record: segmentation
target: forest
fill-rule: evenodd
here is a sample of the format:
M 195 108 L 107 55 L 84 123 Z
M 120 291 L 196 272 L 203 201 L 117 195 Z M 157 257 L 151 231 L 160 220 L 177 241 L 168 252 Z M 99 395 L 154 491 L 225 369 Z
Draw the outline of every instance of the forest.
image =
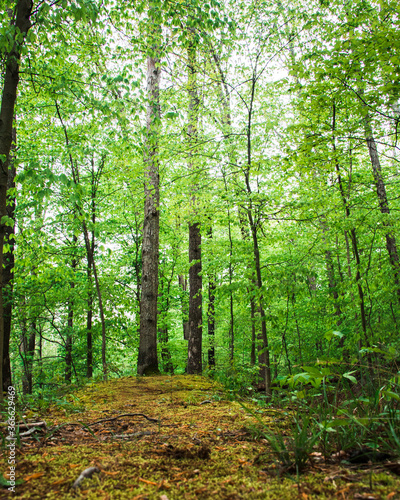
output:
M 75 390 L 133 377 L 140 381 L 203 376 L 204 384 L 220 384 L 228 400 L 267 409 L 282 404 L 292 411 L 298 438 L 317 435 L 325 450 L 358 448 L 400 455 L 400 262 L 399 258 L 400 162 L 400 6 L 396 0 L 204 0 L 2 0 L 0 27 L 1 74 L 0 153 L 0 400 L 6 403 L 12 387 L 22 411 L 68 406 Z M 312 434 L 310 417 L 298 416 L 300 409 L 324 408 Z M 282 460 L 286 444 L 264 433 L 264 438 Z M 299 472 L 303 465 L 297 454 L 293 460 Z

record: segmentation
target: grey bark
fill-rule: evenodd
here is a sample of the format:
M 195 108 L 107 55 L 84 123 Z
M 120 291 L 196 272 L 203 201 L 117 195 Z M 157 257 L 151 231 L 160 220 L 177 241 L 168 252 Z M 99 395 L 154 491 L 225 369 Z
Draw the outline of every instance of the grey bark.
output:
M 369 115 L 367 115 L 364 120 L 364 125 L 365 135 L 369 153 L 379 206 L 381 213 L 389 215 L 390 211 L 385 184 L 383 179 L 381 166 L 377 146 L 374 138 Z M 398 300 L 400 303 L 400 271 L 399 258 L 396 240 L 389 220 L 384 220 L 383 224 L 387 230 L 385 235 L 386 245 L 390 263 L 392 267 Z
M 147 60 L 147 95 L 148 99 L 147 110 L 147 129 L 145 163 L 145 180 L 144 184 L 145 198 L 142 255 L 142 270 L 140 316 L 140 333 L 137 372 L 140 375 L 155 373 L 159 373 L 157 353 L 157 315 L 159 248 L 159 183 L 158 132 L 160 117 L 159 90 L 161 69 L 159 59 L 149 56 Z

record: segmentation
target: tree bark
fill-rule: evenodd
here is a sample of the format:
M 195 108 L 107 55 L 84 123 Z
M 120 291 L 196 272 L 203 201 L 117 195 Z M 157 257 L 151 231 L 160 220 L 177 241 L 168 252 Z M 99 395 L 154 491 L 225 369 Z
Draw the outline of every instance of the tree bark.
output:
M 364 292 L 361 283 L 361 265 L 360 256 L 358 248 L 358 242 L 355 228 L 353 227 L 350 231 L 350 236 L 353 252 L 356 262 L 356 272 L 355 281 L 357 285 L 361 320 L 361 324 L 366 345 L 369 346 L 369 341 L 367 331 L 367 325 L 365 307 Z M 333 101 L 332 112 L 332 143 L 335 167 L 340 194 L 345 212 L 346 218 L 350 218 L 350 211 L 348 198 L 347 198 L 341 175 L 341 168 L 337 156 L 335 130 L 336 132 L 336 106 Z M 347 232 L 345 232 L 346 242 L 347 244 Z M 349 265 L 349 271 L 350 269 L 350 263 Z
M 33 363 L 35 355 L 36 331 L 36 325 L 34 321 L 31 322 L 30 326 L 28 331 L 26 318 L 24 320 L 23 327 L 21 337 L 20 354 L 23 362 L 24 373 L 22 382 L 23 390 L 23 395 L 32 394 L 33 384 Z
M 196 197 L 193 192 L 192 199 L 192 220 L 189 225 L 189 325 L 188 358 L 187 372 L 191 374 L 202 373 L 202 278 L 201 273 L 202 269 L 201 256 L 201 231 L 200 224 L 196 219 Z M 188 47 L 188 82 L 189 104 L 188 116 L 189 118 L 188 128 L 189 150 L 189 158 L 188 165 L 189 171 L 194 171 L 193 153 L 191 152 L 196 148 L 198 133 L 198 115 L 199 101 L 197 87 L 196 46 L 193 40 Z M 192 190 L 195 191 L 196 187 L 195 185 Z
M 4 352 L 7 352 L 8 347 L 4 348 L 6 339 L 4 322 L 5 306 L 3 294 L 5 279 L 3 268 L 4 264 L 4 258 L 3 254 L 4 248 L 5 226 L 5 221 L 3 218 L 7 216 L 7 189 L 9 176 L 8 174 L 10 158 L 10 153 L 13 137 L 13 133 L 14 111 L 19 80 L 19 62 L 21 54 L 21 47 L 24 41 L 26 35 L 31 26 L 30 17 L 33 5 L 31 0 L 17 0 L 10 24 L 15 28 L 13 36 L 13 45 L 10 51 L 2 56 L 5 62 L 3 86 L 0 113 L 0 369 L 0 402 L 3 398 L 3 374 Z
M 188 284 L 187 279 L 184 275 L 179 275 L 178 278 L 179 284 L 182 290 L 181 299 L 182 324 L 183 328 L 184 340 L 189 340 L 189 322 L 188 317 L 189 313 L 188 304 L 188 299 L 187 295 L 188 291 Z
M 86 374 L 87 378 L 93 378 L 93 344 L 92 333 L 93 311 L 93 300 L 92 277 L 92 252 L 89 253 L 91 254 L 87 254 L 87 275 L 88 285 L 87 308 L 86 333 L 87 354 L 86 359 Z M 91 249 L 94 249 L 94 231 L 92 231 L 92 244 Z
M 92 334 L 93 312 L 93 292 L 92 273 L 94 260 L 95 242 L 96 207 L 96 202 L 97 188 L 104 162 L 102 162 L 101 167 L 96 176 L 94 168 L 94 160 L 92 160 L 91 181 L 91 219 L 92 229 L 90 235 L 89 244 L 86 248 L 87 262 L 87 272 L 88 286 L 87 307 L 86 336 L 87 349 L 86 366 L 86 374 L 87 378 L 92 378 L 93 374 L 93 341 Z
M 71 267 L 73 275 L 73 279 L 70 283 L 70 289 L 71 295 L 68 301 L 68 309 L 67 328 L 65 346 L 66 351 L 65 358 L 66 365 L 65 376 L 65 380 L 67 383 L 71 383 L 72 375 L 72 356 L 73 334 L 74 312 L 74 299 L 73 295 L 75 286 L 75 274 L 77 266 L 77 260 L 74 254 L 72 258 Z M 73 245 L 72 250 L 75 254 L 77 241 L 78 239 L 74 233 L 73 238 Z
M 212 272 L 208 277 L 208 300 L 207 319 L 208 341 L 209 345 L 208 350 L 208 365 L 210 369 L 215 369 L 215 294 L 216 288 L 215 277 Z M 212 240 L 212 227 L 210 226 L 208 233 L 208 237 Z
M 168 276 L 165 275 L 162 268 L 159 274 L 160 276 L 158 308 L 158 338 L 161 345 L 161 350 L 162 368 L 164 372 L 172 374 L 174 373 L 174 369 L 171 352 L 169 347 L 168 314 L 170 306 L 170 301 L 171 285 L 175 272 L 175 260 L 172 265 L 171 274 Z
M 144 184 L 145 196 L 142 256 L 142 284 L 140 310 L 140 334 L 137 373 L 142 375 L 159 373 L 157 353 L 157 315 L 159 248 L 159 183 L 158 132 L 160 120 L 159 90 L 161 69 L 158 57 L 148 56 L 147 63 L 147 131 L 145 161 L 145 180 Z M 157 27 L 157 33 L 155 33 L 153 51 L 157 53 L 157 46 L 161 28 Z
M 7 393 L 7 388 L 12 385 L 12 378 L 9 351 L 9 347 L 11 332 L 13 301 L 13 274 L 15 258 L 14 253 L 14 248 L 15 234 L 14 225 L 5 225 L 4 241 L 8 243 L 8 250 L 4 252 L 3 286 L 4 316 L 4 341 L 3 364 L 3 391 Z M 13 131 L 13 140 L 10 152 L 10 161 L 8 175 L 8 182 L 7 187 L 8 191 L 15 188 L 15 182 L 16 170 L 13 156 L 16 145 L 16 130 L 14 126 Z M 16 202 L 15 194 L 7 194 L 7 217 L 14 222 Z
M 201 240 L 200 225 L 196 223 L 189 226 L 189 261 L 190 265 L 189 274 L 189 330 L 188 353 L 188 366 L 187 370 L 189 374 L 202 373 L 202 278 L 201 273 L 202 269 L 201 258 Z
M 379 206 L 382 214 L 390 214 L 389 206 L 385 184 L 383 179 L 381 166 L 376 143 L 374 138 L 369 116 L 368 113 L 364 120 L 364 125 L 365 135 L 369 153 Z M 388 230 L 385 235 L 387 249 L 391 266 L 392 267 L 398 300 L 400 303 L 400 272 L 399 257 L 397 248 L 396 239 L 391 229 L 391 224 L 389 220 L 384 220 L 383 224 Z

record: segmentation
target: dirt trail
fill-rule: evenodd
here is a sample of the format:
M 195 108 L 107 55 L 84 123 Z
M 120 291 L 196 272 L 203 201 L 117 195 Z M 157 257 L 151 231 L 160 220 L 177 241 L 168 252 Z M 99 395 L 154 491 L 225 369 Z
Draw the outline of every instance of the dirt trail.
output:
M 221 388 L 207 379 L 193 376 L 157 376 L 140 378 L 130 377 L 92 385 L 74 395 L 73 414 L 54 408 L 44 417 L 49 430 L 45 436 L 25 440 L 18 452 L 16 493 L 10 493 L 5 489 L 0 490 L 0 498 L 37 499 L 127 499 L 131 500 L 226 499 L 322 499 L 326 498 L 357 499 L 399 499 L 400 481 L 384 471 L 375 471 L 372 490 L 370 470 L 351 470 L 334 465 L 316 464 L 300 477 L 279 477 L 273 455 L 269 453 L 265 439 L 256 439 L 249 430 L 255 421 L 238 403 L 224 400 Z M 259 412 L 267 428 L 286 434 L 288 417 L 281 409 L 268 408 Z M 72 488 L 80 473 L 93 466 L 91 478 L 80 478 L 78 487 Z M 7 472 L 6 458 L 3 447 L 1 460 L 2 472 Z

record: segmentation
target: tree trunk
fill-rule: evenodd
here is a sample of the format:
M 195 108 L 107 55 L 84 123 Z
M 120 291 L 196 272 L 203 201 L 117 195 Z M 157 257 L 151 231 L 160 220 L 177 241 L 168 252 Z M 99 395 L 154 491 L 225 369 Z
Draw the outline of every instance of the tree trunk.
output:
M 256 324 L 255 325 L 256 317 L 256 307 L 254 299 L 254 298 L 251 294 L 250 299 L 250 303 L 251 325 L 251 329 L 252 333 L 251 338 L 251 343 L 250 362 L 251 366 L 255 366 L 256 362 Z
M 188 353 L 188 366 L 187 370 L 189 374 L 202 373 L 202 279 L 201 272 L 202 268 L 201 259 L 201 240 L 200 225 L 196 223 L 189 226 L 189 261 L 190 265 L 189 274 L 189 330 Z
M 338 317 L 337 324 L 338 328 L 342 322 L 342 312 L 338 301 L 339 295 L 337 289 L 337 285 L 335 277 L 335 272 L 331 250 L 327 248 L 325 251 L 325 263 L 327 272 L 329 292 L 332 296 L 334 300 L 335 315 Z M 321 221 L 321 225 L 323 236 L 322 236 L 325 246 L 327 247 L 327 242 L 325 236 L 328 231 L 327 226 L 325 220 Z
M 211 370 L 215 368 L 215 292 L 216 290 L 215 277 L 213 273 L 208 274 L 208 296 L 207 319 L 207 325 L 208 341 L 209 345 L 208 350 L 208 366 Z M 213 237 L 212 229 L 211 224 L 207 232 L 207 236 L 211 242 Z M 210 224 L 212 222 L 210 217 Z
M 170 295 L 171 285 L 174 275 L 175 261 L 172 267 L 170 276 L 165 276 L 162 269 L 160 273 L 160 283 L 159 285 L 160 291 L 158 299 L 158 339 L 161 346 L 161 351 L 162 367 L 164 372 L 172 374 L 174 373 L 174 369 L 173 365 L 171 352 L 168 343 L 169 339 L 168 324 L 168 315 L 170 304 Z
M 23 395 L 32 394 L 33 384 L 33 364 L 35 353 L 36 330 L 36 326 L 35 322 L 30 323 L 29 333 L 26 324 L 26 320 L 24 320 L 21 338 L 20 354 L 22 358 L 24 371 L 22 383 L 23 387 Z
M 356 232 L 354 226 L 350 231 L 350 236 L 353 252 L 356 262 L 356 274 L 355 281 L 356 281 L 359 299 L 359 303 L 362 329 L 365 340 L 366 346 L 369 346 L 369 341 L 367 331 L 367 325 L 365 309 L 364 292 L 361 283 L 361 265 Z M 345 212 L 346 218 L 350 218 L 350 211 L 349 204 L 344 187 L 342 179 L 340 165 L 337 156 L 335 133 L 336 127 L 336 107 L 333 101 L 332 113 L 333 111 L 332 120 L 332 142 L 334 157 L 335 168 L 341 197 Z M 347 244 L 347 232 L 345 232 L 346 242 Z M 351 273 L 350 264 L 348 264 L 350 273 Z
M 4 341 L 3 364 L 3 391 L 7 392 L 8 387 L 12 385 L 12 378 L 9 351 L 9 347 L 11 332 L 13 301 L 13 274 L 15 258 L 14 253 L 15 236 L 14 225 L 9 224 L 4 226 L 4 240 L 8 245 L 8 249 L 4 253 L 3 285 L 4 303 Z M 16 130 L 14 126 L 13 131 L 13 140 L 10 152 L 10 161 L 8 173 L 8 180 L 7 189 L 15 188 L 15 182 L 16 170 L 13 156 L 16 145 Z M 7 196 L 8 200 L 7 205 L 7 215 L 10 220 L 14 221 L 16 203 L 15 194 Z
M 106 331 L 104 311 L 101 291 L 94 254 L 94 240 L 93 243 L 93 249 L 92 249 L 87 225 L 83 216 L 83 208 L 77 203 L 75 203 L 75 207 L 82 219 L 82 227 L 88 261 L 89 265 L 89 254 L 91 257 L 91 265 L 93 272 L 99 305 L 99 309 L 102 331 L 102 358 L 103 380 L 107 381 L 108 371 L 106 357 Z M 105 159 L 103 156 L 98 172 L 94 175 L 94 160 L 92 157 L 92 217 L 94 222 L 95 207 L 94 202 L 100 177 L 104 167 Z M 74 184 L 78 186 L 80 181 L 79 178 L 79 170 L 77 164 L 75 164 L 71 153 L 69 150 L 68 154 L 70 162 L 72 176 Z M 60 109 L 57 100 L 55 100 L 56 111 L 63 129 L 67 148 L 69 148 L 69 141 L 68 132 L 61 115 Z
M 74 299 L 73 295 L 75 286 L 75 274 L 77 265 L 77 261 L 74 255 L 71 263 L 71 267 L 73 275 L 73 279 L 70 284 L 71 295 L 68 301 L 68 312 L 67 327 L 65 347 L 66 351 L 65 359 L 66 365 L 65 376 L 65 380 L 67 383 L 71 383 L 72 375 L 72 356 L 73 334 L 74 310 Z M 72 250 L 75 254 L 77 241 L 78 239 L 74 233 L 73 238 L 73 245 Z
M 381 213 L 389 215 L 390 213 L 386 190 L 382 174 L 381 166 L 376 143 L 373 134 L 368 113 L 364 120 L 364 125 L 365 135 L 369 153 L 375 183 L 379 206 Z M 394 280 L 396 288 L 396 293 L 400 303 L 400 273 L 399 258 L 395 236 L 391 230 L 391 224 L 389 220 L 384 220 L 383 224 L 388 230 L 385 235 L 387 249 L 391 266 L 393 270 Z
M 138 375 L 159 373 L 157 353 L 157 315 L 159 248 L 159 170 L 158 133 L 160 122 L 159 90 L 161 69 L 159 58 L 148 56 L 147 63 L 147 94 L 148 98 L 147 111 L 147 131 L 145 161 L 145 180 L 144 185 L 145 197 L 142 256 L 142 284 L 140 310 L 140 334 L 137 370 Z M 161 30 L 157 25 L 157 32 L 155 29 L 152 49 L 156 54 Z
M 92 162 L 91 181 L 91 218 L 92 228 L 90 236 L 89 248 L 86 248 L 87 262 L 87 275 L 88 285 L 87 308 L 86 333 L 87 354 L 86 359 L 86 374 L 87 378 L 93 378 L 93 341 L 92 334 L 93 312 L 93 303 L 94 299 L 93 292 L 92 271 L 93 267 L 95 246 L 95 235 L 96 213 L 96 205 L 97 183 L 99 179 L 99 176 L 96 177 L 94 170 L 94 162 Z
M 209 280 L 208 291 L 208 309 L 207 313 L 208 323 L 208 339 L 209 343 L 208 354 L 208 362 L 209 368 L 214 369 L 215 367 L 215 296 L 216 286 L 214 276 L 210 276 Z
M 261 352 L 259 350 L 260 373 L 264 379 L 265 383 L 265 388 L 266 400 L 268 401 L 272 398 L 270 357 L 264 306 L 264 300 L 262 288 L 263 287 L 258 237 L 258 224 L 253 215 L 252 191 L 250 181 L 250 175 L 252 164 L 252 131 L 253 107 L 255 94 L 256 78 L 254 73 L 253 75 L 251 89 L 251 100 L 248 109 L 248 118 L 246 136 L 247 134 L 247 161 L 246 170 L 244 171 L 246 191 L 249 198 L 248 202 L 247 213 L 253 244 L 253 254 L 256 280 L 256 284 L 258 295 L 258 306 L 261 322 L 261 328 L 260 339 L 262 343 Z
M 102 358 L 103 378 L 106 382 L 108 375 L 108 371 L 106 357 L 106 331 L 104 311 L 102 297 L 99 280 L 97 272 L 97 267 L 95 263 L 94 255 L 93 254 L 92 266 L 95 283 L 99 305 L 99 309 L 102 331 Z M 82 225 L 83 229 L 86 248 L 87 252 L 90 252 L 90 244 L 89 235 L 86 223 L 83 220 Z
M 196 221 L 196 197 L 194 193 L 192 196 L 192 220 L 189 225 L 189 325 L 188 358 L 187 373 L 193 374 L 202 372 L 202 278 L 201 273 L 202 269 L 201 256 L 201 238 L 200 223 Z M 199 100 L 197 90 L 196 46 L 192 40 L 188 48 L 188 82 L 189 104 L 188 119 L 189 157 L 188 165 L 189 171 L 194 171 L 194 165 L 192 151 L 196 148 L 198 133 L 198 116 Z M 193 191 L 195 191 L 195 185 Z
M 262 281 L 260 257 L 257 230 L 251 211 L 249 207 L 248 214 L 253 242 L 253 250 L 256 278 L 256 284 L 259 296 L 259 305 L 258 307 L 261 320 L 261 331 L 259 336 L 260 344 L 259 355 L 260 373 L 265 383 L 265 389 L 267 402 L 271 398 L 272 394 L 271 381 L 271 376 L 270 357 L 265 315 L 264 306 L 264 301 L 262 291 Z
M 160 327 L 158 331 L 159 340 L 161 344 L 161 357 L 162 361 L 163 371 L 167 373 L 173 374 L 174 370 L 171 353 L 168 344 L 169 337 L 168 336 L 168 326 L 164 325 L 161 329 Z
M 25 36 L 31 26 L 30 17 L 33 4 L 30 0 L 18 0 L 15 7 L 15 15 L 12 17 L 11 26 L 15 28 L 13 35 L 13 45 L 8 53 L 3 54 L 2 59 L 5 63 L 2 95 L 0 113 L 0 221 L 4 222 L 0 224 L 0 402 L 3 398 L 3 374 L 4 354 L 8 349 L 5 345 L 6 339 L 4 319 L 5 309 L 5 304 L 3 294 L 3 288 L 5 283 L 4 270 L 4 258 L 3 254 L 4 250 L 5 224 L 3 217 L 7 217 L 7 189 L 9 176 L 8 174 L 10 158 L 10 153 L 13 137 L 13 132 L 14 110 L 19 80 L 19 62 L 21 54 L 21 47 L 24 42 Z
M 93 378 L 93 347 L 92 330 L 93 308 L 93 301 L 92 278 L 92 264 L 88 258 L 87 270 L 88 286 L 87 309 L 86 334 L 87 353 L 86 360 L 86 374 L 87 378 Z
M 68 310 L 67 331 L 65 343 L 65 351 L 66 349 L 65 358 L 66 367 L 65 372 L 65 383 L 71 383 L 72 373 L 72 347 L 73 339 L 72 341 L 73 319 L 74 312 L 73 307 L 73 300 L 69 300 L 68 305 Z M 70 288 L 73 288 L 72 283 Z
M 180 274 L 178 277 L 179 284 L 181 288 L 182 292 L 181 297 L 181 306 L 183 329 L 184 339 L 189 341 L 189 322 L 188 317 L 189 313 L 187 292 L 188 286 L 187 278 Z

